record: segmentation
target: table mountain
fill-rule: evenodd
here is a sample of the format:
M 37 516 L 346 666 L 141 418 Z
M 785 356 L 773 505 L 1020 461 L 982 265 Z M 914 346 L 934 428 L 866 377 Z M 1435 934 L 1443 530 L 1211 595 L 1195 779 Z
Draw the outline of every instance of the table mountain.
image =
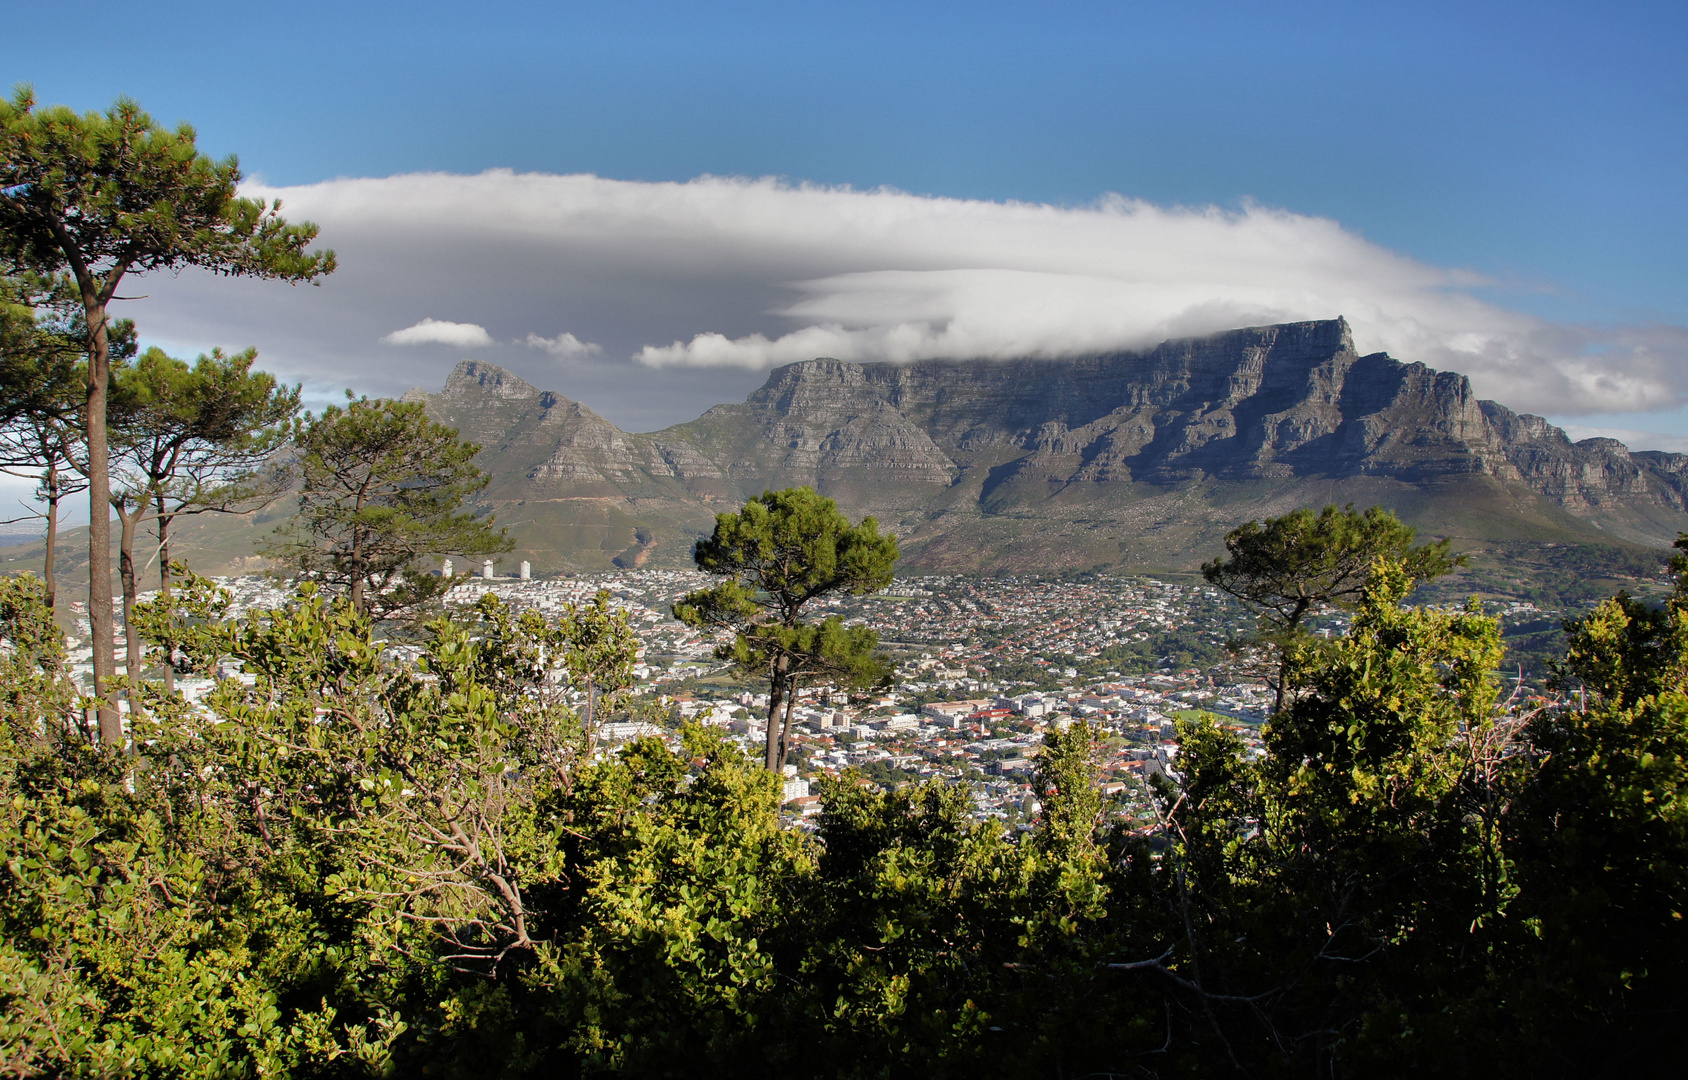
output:
M 1347 322 L 1339 319 L 1250 328 L 1163 344 L 1151 350 L 1048 359 L 856 363 L 823 358 L 778 367 L 744 403 L 716 406 L 693 421 L 653 433 L 626 433 L 580 403 L 534 387 L 490 363 L 463 361 L 438 394 L 410 394 L 484 447 L 480 461 L 494 478 L 484 497 L 518 541 L 517 554 L 545 570 L 689 564 L 691 542 L 711 527 L 712 515 L 766 489 L 805 483 L 834 498 L 852 515 L 873 514 L 903 539 L 906 567 L 1012 571 L 1098 567 L 1187 568 L 1212 554 L 1224 532 L 1244 520 L 1328 502 L 1384 503 L 1429 534 L 1454 536 L 1465 542 L 1609 538 L 1659 547 L 1688 526 L 1688 455 L 1632 451 L 1607 438 L 1574 442 L 1547 421 L 1475 397 L 1465 376 L 1378 354 L 1358 355 Z

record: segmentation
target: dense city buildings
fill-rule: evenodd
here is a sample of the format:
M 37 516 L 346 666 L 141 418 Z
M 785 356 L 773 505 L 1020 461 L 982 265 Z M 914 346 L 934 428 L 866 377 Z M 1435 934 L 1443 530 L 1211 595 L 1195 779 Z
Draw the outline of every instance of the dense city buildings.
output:
M 1045 578 L 942 575 L 902 578 L 879 595 L 831 601 L 824 612 L 873 626 L 896 665 L 892 683 L 868 692 L 821 686 L 801 689 L 794 713 L 795 744 L 784 799 L 796 819 L 819 812 L 812 781 L 849 770 L 881 786 L 932 779 L 969 786 L 978 813 L 1018 827 L 1035 817 L 1034 762 L 1046 731 L 1082 720 L 1104 735 L 1103 789 L 1127 818 L 1151 819 L 1145 784 L 1156 773 L 1176 769 L 1175 719 L 1198 710 L 1214 713 L 1253 747 L 1273 697 L 1266 667 L 1232 645 L 1255 629 L 1251 612 L 1203 581 L 1085 574 Z M 671 739 L 684 720 L 717 727 L 755 758 L 762 752 L 768 688 L 714 657 L 716 641 L 672 618 L 673 601 L 712 580 L 694 571 L 640 570 L 550 579 L 488 574 L 484 566 L 451 589 L 445 602 L 454 609 L 471 606 L 487 593 L 555 620 L 603 590 L 626 612 L 641 641 L 636 687 L 597 732 L 604 751 L 647 734 Z M 288 593 L 269 578 L 218 579 L 231 595 L 234 615 L 282 604 Z M 1525 601 L 1491 607 L 1504 620 L 1539 620 L 1543 613 Z M 190 699 L 209 686 L 205 680 L 183 679 Z M 1316 633 L 1339 632 L 1346 620 L 1327 618 Z M 77 629 L 87 647 L 84 613 Z

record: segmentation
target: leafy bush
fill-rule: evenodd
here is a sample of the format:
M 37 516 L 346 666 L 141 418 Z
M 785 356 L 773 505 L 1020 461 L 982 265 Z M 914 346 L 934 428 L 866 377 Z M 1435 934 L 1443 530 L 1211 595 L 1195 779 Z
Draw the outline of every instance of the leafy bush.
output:
M 0 881 L 0 1073 L 23 1076 L 572 1076 L 603 1072 L 700 1076 L 1391 1075 L 1430 1071 L 1529 1076 L 1622 1067 L 1646 1075 L 1671 1065 L 1670 1024 L 1685 1011 L 1688 710 L 1683 597 L 1646 613 L 1615 600 L 1572 628 L 1567 674 L 1587 687 L 1583 706 L 1547 708 L 1498 697 L 1499 629 L 1480 614 L 1405 609 L 1406 577 L 1385 562 L 1375 567 L 1347 636 L 1295 646 L 1285 709 L 1263 730 L 1269 755 L 1258 760 L 1209 715 L 1183 720 L 1175 777 L 1158 780 L 1159 823 L 1144 832 L 1109 823 L 1095 789 L 1097 734 L 1082 723 L 1048 737 L 1038 760 L 1039 820 L 1022 838 L 974 820 L 966 789 L 915 783 L 887 793 L 853 772 L 821 785 L 824 809 L 814 835 L 780 827 L 777 779 L 710 729 L 686 728 L 679 748 L 647 739 L 599 756 L 563 691 L 585 679 L 578 626 L 515 614 L 491 598 L 462 620 L 429 623 L 410 662 L 391 656 L 367 617 L 306 588 L 287 606 L 232 622 L 203 580 L 138 615 L 155 640 L 166 635 L 185 668 L 229 673 L 197 704 L 150 685 L 129 686 L 131 746 L 122 754 L 93 741 L 56 632 L 30 579 L 0 581 L 5 872 Z

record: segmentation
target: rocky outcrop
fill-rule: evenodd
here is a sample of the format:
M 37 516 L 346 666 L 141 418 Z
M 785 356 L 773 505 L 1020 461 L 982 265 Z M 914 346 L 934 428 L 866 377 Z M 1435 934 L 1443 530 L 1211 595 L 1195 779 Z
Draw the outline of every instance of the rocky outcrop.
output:
M 503 368 L 483 362 L 465 360 L 458 365 L 448 378 L 442 392 L 444 396 L 460 399 L 478 396 L 509 401 L 520 401 L 539 397 L 544 393 Z
M 1103 506 L 1118 524 L 1208 515 L 1201 536 L 1224 515 L 1228 491 L 1262 492 L 1268 508 L 1362 492 L 1430 493 L 1478 483 L 1486 500 L 1538 499 L 1564 511 L 1550 527 L 1622 528 L 1653 543 L 1667 538 L 1688 508 L 1688 456 L 1629 450 L 1609 439 L 1572 440 L 1545 420 L 1476 399 L 1465 376 L 1355 350 L 1348 324 L 1341 319 L 1242 329 L 1205 338 L 1166 342 L 1151 350 L 1048 360 L 855 363 L 823 358 L 778 367 L 744 403 L 716 406 L 694 421 L 651 434 L 625 433 L 584 405 L 536 388 L 494 365 L 465 360 L 427 404 L 482 445 L 494 502 L 598 500 L 635 523 L 625 550 L 662 550 L 680 559 L 714 512 L 767 488 L 809 483 L 856 512 L 874 512 L 931 534 L 1006 513 L 1067 526 Z M 1193 485 L 1209 492 L 1199 506 L 1155 500 Z M 647 523 L 659 518 L 688 535 L 672 536 Z
M 1563 431 L 1538 416 L 1515 414 L 1494 402 L 1481 402 L 1494 434 L 1494 453 L 1491 466 L 1496 475 L 1518 479 L 1536 491 L 1573 510 L 1585 512 L 1626 502 L 1644 502 L 1675 510 L 1684 509 L 1681 479 L 1688 456 L 1655 452 L 1632 453 L 1619 441 L 1596 437 L 1572 443 Z
M 823 484 L 830 475 L 853 470 L 873 469 L 883 482 L 947 485 L 956 477 L 956 466 L 921 426 L 892 403 L 870 377 L 872 367 L 824 358 L 781 367 L 743 405 L 715 407 L 696 423 L 669 430 L 674 443 L 691 442 L 702 453 L 715 452 L 728 475 L 751 480 L 769 472 Z

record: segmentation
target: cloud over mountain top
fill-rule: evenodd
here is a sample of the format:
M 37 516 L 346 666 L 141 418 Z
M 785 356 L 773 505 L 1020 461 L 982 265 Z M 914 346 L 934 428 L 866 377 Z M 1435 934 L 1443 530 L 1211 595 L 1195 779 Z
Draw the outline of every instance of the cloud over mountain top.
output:
M 1552 322 L 1481 299 L 1479 276 L 1406 258 L 1324 219 L 1266 207 L 1163 207 L 1115 196 L 1077 207 L 960 199 L 720 177 L 657 183 L 494 171 L 473 175 L 415 174 L 280 188 L 249 187 L 248 194 L 283 200 L 287 216 L 315 220 L 343 266 L 320 290 L 291 290 L 184 275 L 135 313 L 149 335 L 190 344 L 257 344 L 277 370 L 330 383 L 356 370 L 373 391 L 415 383 L 471 350 L 631 422 L 684 420 L 709 401 L 738 398 L 757 371 L 821 354 L 855 360 L 1060 355 L 1140 346 L 1245 325 L 1346 315 L 1361 347 L 1470 374 L 1479 393 L 1523 410 L 1569 414 L 1662 408 L 1685 400 L 1688 330 L 1675 326 L 1593 326 Z M 378 352 L 365 349 L 377 339 L 437 349 Z M 635 365 L 664 368 L 664 379 L 632 378 Z M 449 324 L 424 316 L 439 310 L 475 321 Z

